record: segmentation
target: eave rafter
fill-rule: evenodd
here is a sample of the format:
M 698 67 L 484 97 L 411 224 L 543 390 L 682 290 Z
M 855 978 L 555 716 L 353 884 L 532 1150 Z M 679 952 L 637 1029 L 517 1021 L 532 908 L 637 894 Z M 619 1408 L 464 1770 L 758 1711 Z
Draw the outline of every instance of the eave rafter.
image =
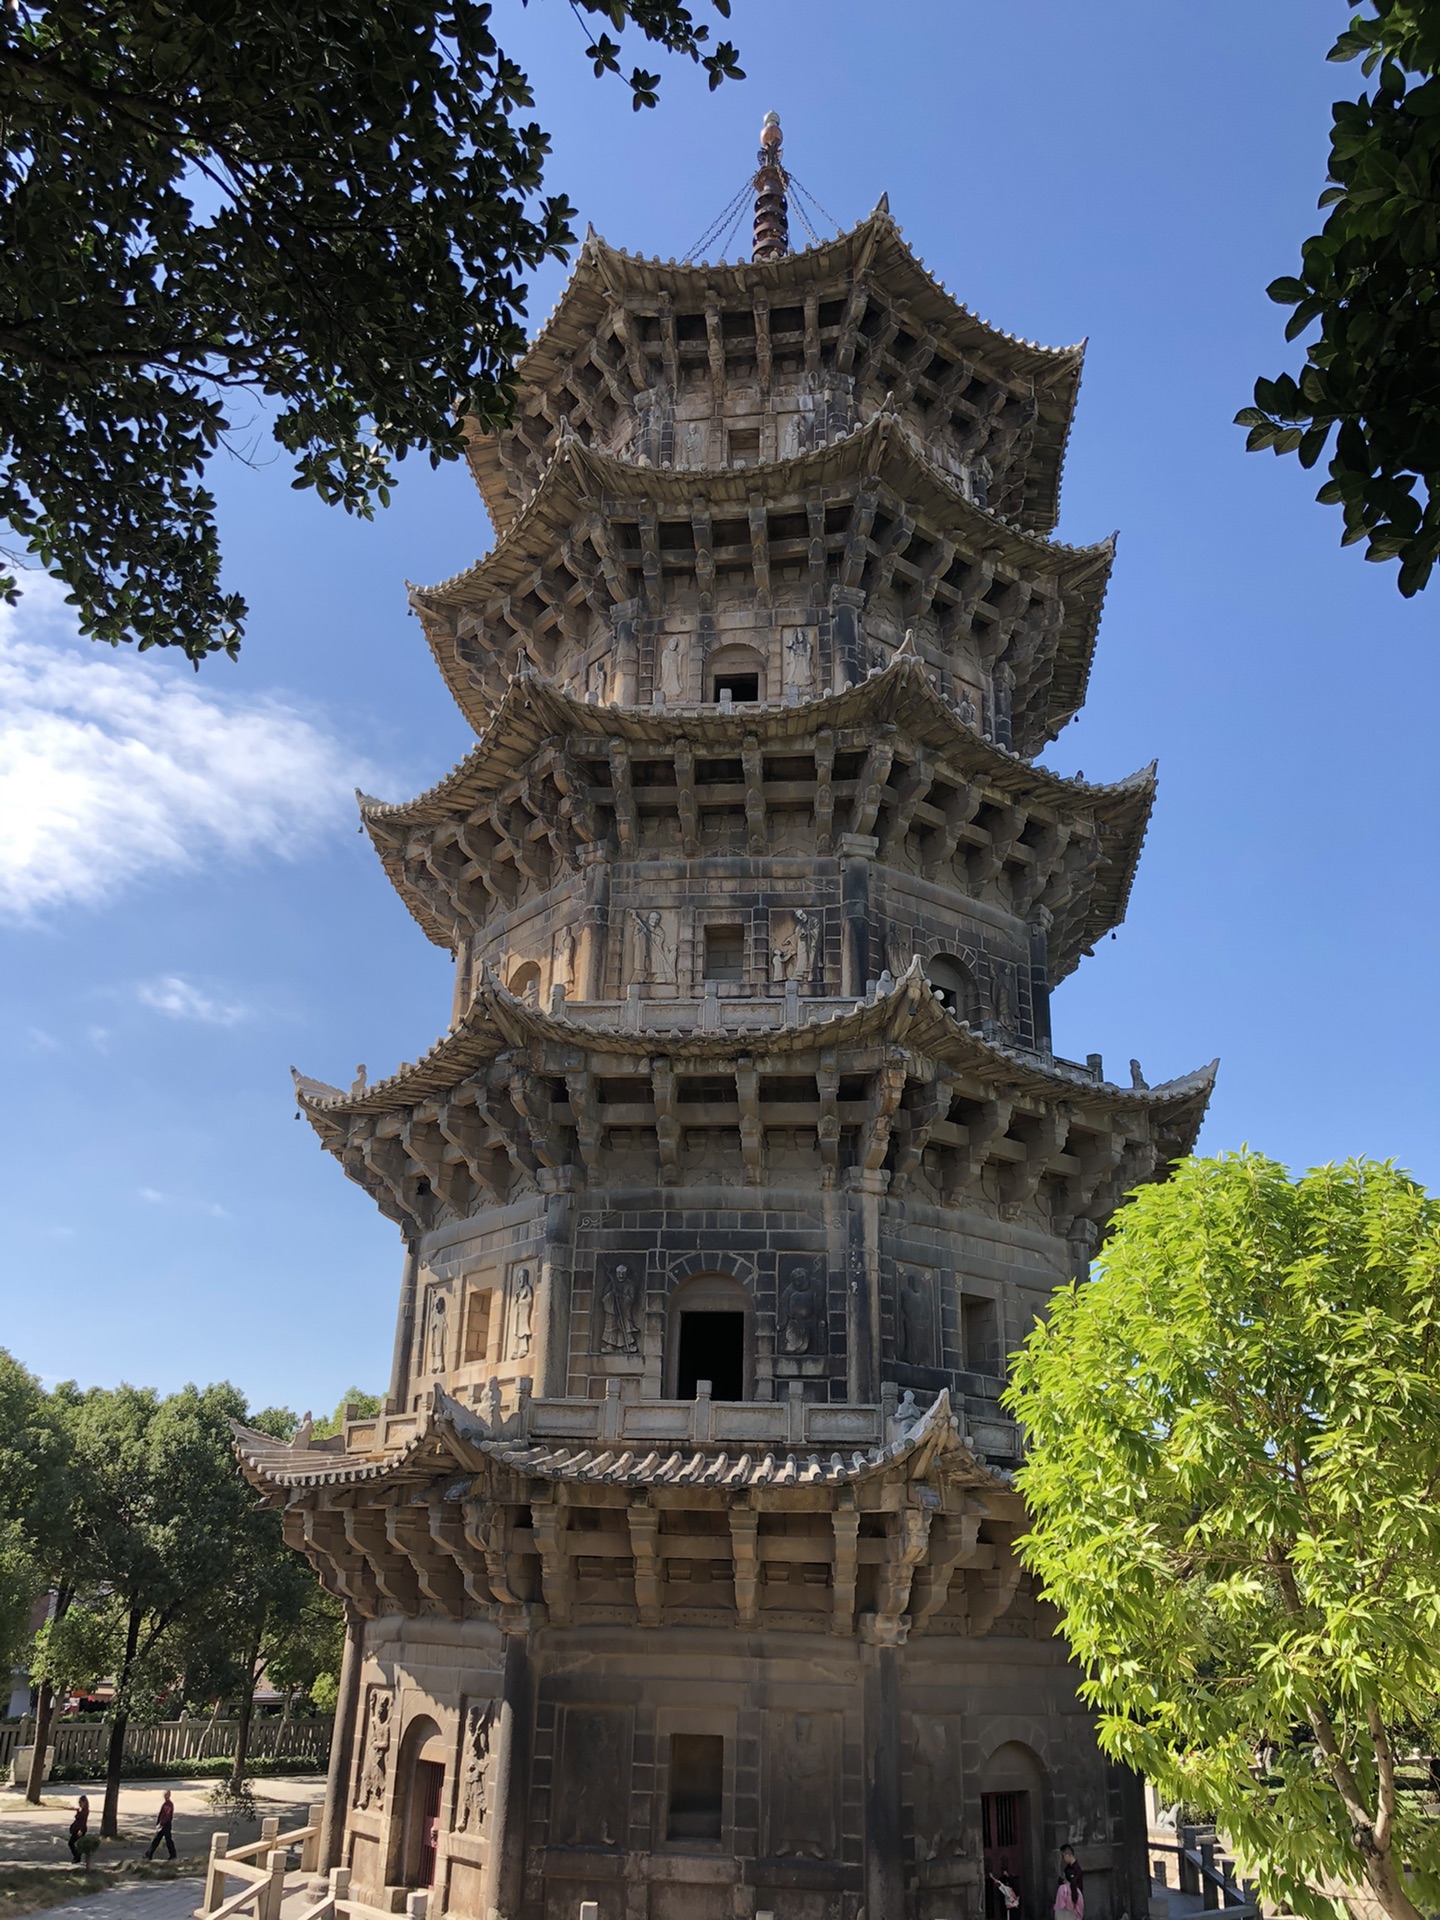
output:
M 397 1610 L 411 1616 L 514 1618 L 522 1609 L 530 1624 L 583 1625 L 596 1567 L 609 1618 L 618 1600 L 640 1625 L 660 1626 L 691 1603 L 690 1562 L 698 1547 L 720 1580 L 707 1582 L 717 1625 L 813 1628 L 893 1646 L 941 1623 L 952 1633 L 986 1631 L 1016 1592 L 1012 1545 L 1023 1516 L 1008 1475 L 975 1454 L 946 1392 L 879 1444 L 847 1453 L 754 1446 L 744 1449 L 566 1445 L 545 1439 L 547 1403 L 523 1399 L 510 1415 L 487 1417 L 437 1388 L 428 1393 L 397 1445 L 355 1429 L 355 1451 L 338 1442 L 284 1444 L 236 1424 L 234 1448 L 244 1478 L 281 1514 L 286 1539 L 309 1559 L 325 1586 L 369 1619 Z M 806 1578 L 806 1606 L 778 1611 L 770 1601 L 768 1574 L 793 1568 L 819 1572 L 821 1592 Z M 762 1518 L 792 1511 L 830 1514 L 830 1531 L 762 1529 Z
M 438 666 L 465 716 L 482 731 L 508 674 L 537 653 L 533 632 L 563 630 L 557 608 L 583 600 L 591 612 L 611 618 L 636 599 L 653 614 L 664 603 L 661 582 L 672 555 L 693 572 L 697 592 L 713 590 L 714 552 L 709 535 L 717 518 L 749 524 L 749 568 L 759 606 L 773 591 L 772 517 L 803 512 L 810 532 L 802 550 L 815 603 L 824 604 L 831 582 L 882 601 L 895 588 L 906 617 L 940 622 L 937 662 L 965 636 L 989 671 L 1004 671 L 1016 747 L 1030 755 L 1054 736 L 1082 705 L 1115 543 L 1074 549 L 1027 534 L 973 504 L 961 488 L 932 464 L 896 416 L 881 412 L 859 429 L 816 450 L 763 468 L 657 471 L 584 448 L 571 436 L 562 439 L 537 489 L 491 553 L 463 574 L 410 593 Z M 684 548 L 666 550 L 661 535 L 668 524 L 686 528 Z M 848 512 L 847 530 L 826 535 L 830 508 Z M 636 544 L 627 549 L 617 537 L 616 521 L 629 521 Z
M 429 793 L 398 807 L 363 798 L 360 813 L 389 877 L 428 937 L 448 948 L 534 892 L 579 869 L 586 847 L 601 844 L 619 858 L 637 858 L 642 809 L 674 809 L 686 858 L 704 851 L 704 820 L 695 782 L 696 753 L 734 758 L 743 770 L 735 792 L 709 787 L 710 803 L 743 807 L 750 852 L 768 851 L 770 792 L 765 773 L 766 755 L 809 756 L 815 769 L 810 799 L 817 857 L 827 855 L 835 831 L 879 835 L 887 859 L 901 855 L 909 839 L 921 872 L 931 881 L 989 895 L 1023 920 L 1048 915 L 1051 981 L 1064 979 L 1086 949 L 1123 918 L 1154 795 L 1153 767 L 1112 786 L 1088 786 L 1026 763 L 978 735 L 933 688 L 923 663 L 902 653 L 886 669 L 847 691 L 800 707 L 672 712 L 593 706 L 530 674 L 513 681 L 485 736 L 465 762 Z M 833 771 L 836 750 L 862 753 L 860 772 L 838 792 Z M 632 774 L 636 761 L 668 767 L 667 779 L 636 788 Z
M 811 1025 L 729 1036 L 701 1033 L 619 1033 L 530 1008 L 492 981 L 483 982 L 462 1022 L 422 1060 L 390 1079 L 346 1094 L 297 1076 L 297 1100 L 325 1144 L 386 1211 L 417 1232 L 434 1226 L 445 1208 L 459 1215 L 484 1202 L 499 1203 L 545 1179 L 583 1184 L 599 1172 L 608 1126 L 652 1131 L 657 1183 L 676 1183 L 684 1130 L 698 1126 L 734 1128 L 748 1181 L 765 1182 L 767 1127 L 813 1129 L 830 1186 L 847 1166 L 880 1172 L 903 1191 L 922 1168 L 946 1204 L 961 1204 L 992 1162 L 998 1169 L 995 1203 L 1013 1211 L 1029 1203 L 1044 1180 L 1065 1232 L 1079 1218 L 1101 1226 L 1130 1185 L 1159 1176 L 1193 1144 L 1213 1081 L 1214 1067 L 1154 1089 L 1103 1085 L 1062 1064 L 981 1038 L 936 1000 L 917 962 L 890 993 Z M 806 1102 L 766 1101 L 762 1083 L 771 1074 L 813 1077 L 815 1093 Z M 619 1077 L 646 1080 L 651 1101 L 607 1109 L 597 1083 Z M 680 1079 L 732 1085 L 735 1097 L 685 1106 Z M 864 1076 L 864 1098 L 837 1099 L 841 1077 Z
M 589 234 L 557 307 L 519 364 L 523 389 L 540 398 L 509 434 L 471 433 L 468 451 L 473 472 L 496 528 L 503 532 L 529 498 L 562 429 L 597 436 L 649 394 L 656 370 L 673 393 L 681 371 L 676 311 L 704 318 L 703 354 L 711 384 L 723 389 L 726 364 L 719 314 L 750 314 L 754 332 L 746 344 L 764 392 L 774 377 L 773 314 L 799 307 L 802 363 L 813 379 L 822 367 L 820 304 L 829 302 L 831 357 L 836 376 L 847 380 L 866 367 L 904 403 L 939 356 L 945 364 L 929 402 L 932 415 L 944 407 L 973 422 L 977 448 L 997 419 L 1003 433 L 986 449 L 998 466 L 1020 433 L 1030 436 L 1024 473 L 1013 473 L 1004 493 L 1005 511 L 1024 524 L 1046 532 L 1057 518 L 1061 470 L 1083 362 L 1083 345 L 1051 349 L 1012 337 L 978 319 L 935 280 L 908 246 L 883 201 L 869 218 L 835 240 L 773 262 L 687 265 L 633 257 Z M 879 322 L 860 331 L 867 307 L 875 308 Z M 536 440 L 532 419 L 544 419 L 548 432 Z

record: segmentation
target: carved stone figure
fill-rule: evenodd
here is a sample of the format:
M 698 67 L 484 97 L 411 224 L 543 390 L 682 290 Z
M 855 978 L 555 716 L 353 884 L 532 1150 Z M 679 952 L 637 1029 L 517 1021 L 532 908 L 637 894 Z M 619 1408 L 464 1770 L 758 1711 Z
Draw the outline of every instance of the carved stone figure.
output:
M 438 1292 L 432 1294 L 427 1339 L 427 1368 L 432 1373 L 439 1374 L 445 1371 L 448 1355 L 448 1334 L 445 1296 Z
M 833 1764 L 827 1714 L 802 1713 L 787 1717 L 772 1743 L 770 1789 L 770 1843 L 772 1855 L 822 1860 L 833 1857 L 836 1845 Z
M 780 928 L 772 943 L 770 961 L 772 982 L 777 986 L 792 978 L 805 987 L 812 985 L 819 937 L 819 913 L 797 908 L 789 917 L 789 924 Z
M 655 984 L 673 984 L 675 980 L 675 952 L 664 915 L 658 908 L 645 911 L 630 909 L 634 938 L 634 971 L 637 982 Z
M 534 1302 L 534 1286 L 531 1269 L 523 1265 L 516 1274 L 512 1314 L 512 1335 L 511 1350 L 514 1358 L 528 1358 L 531 1349 Z
M 363 1808 L 383 1805 L 386 1795 L 393 1712 L 393 1698 L 389 1690 L 375 1689 L 371 1695 L 366 1739 L 358 1798 L 358 1804 Z
M 627 1262 L 617 1261 L 602 1269 L 597 1290 L 600 1315 L 600 1351 L 606 1353 L 637 1354 L 639 1347 L 636 1313 L 638 1289 L 636 1276 Z
M 957 1720 L 949 1716 L 918 1714 L 913 1719 L 914 1743 L 911 1752 L 911 1772 L 917 1856 L 924 1861 L 961 1858 L 966 1854 L 963 1802 L 955 1790 L 955 1782 L 962 1777 L 960 1730 Z
M 923 1275 L 912 1267 L 901 1272 L 898 1302 L 899 1358 L 912 1366 L 933 1364 L 933 1314 L 929 1288 Z
M 455 1824 L 458 1831 L 479 1833 L 483 1830 L 488 1809 L 487 1778 L 495 1707 L 493 1702 L 473 1703 L 467 1709 L 464 1727 L 460 1775 L 458 1787 Z
M 577 946 L 574 928 L 567 922 L 557 930 L 552 945 L 552 982 L 569 987 L 574 984 Z
M 676 632 L 668 635 L 661 653 L 659 665 L 659 690 L 666 701 L 678 701 L 683 698 L 684 683 L 683 635 Z
M 804 1263 L 796 1263 L 788 1269 L 780 1301 L 780 1345 L 783 1353 L 796 1356 L 809 1354 L 814 1350 L 819 1301 L 819 1290 L 812 1270 Z
M 815 690 L 815 668 L 813 638 L 809 628 L 797 627 L 785 630 L 783 646 L 783 668 L 784 682 L 797 703 L 813 698 Z

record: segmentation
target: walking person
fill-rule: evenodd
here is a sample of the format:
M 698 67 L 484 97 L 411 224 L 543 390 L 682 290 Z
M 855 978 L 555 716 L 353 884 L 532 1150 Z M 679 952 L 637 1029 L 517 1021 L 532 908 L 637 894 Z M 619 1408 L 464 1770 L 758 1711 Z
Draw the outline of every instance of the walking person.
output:
M 167 1788 L 156 1818 L 156 1832 L 145 1855 L 146 1860 L 152 1859 L 163 1841 L 168 1851 L 168 1859 L 173 1860 L 177 1857 L 172 1832 L 172 1827 L 175 1809 L 171 1793 Z
M 79 1843 L 80 1839 L 88 1832 L 89 1806 L 88 1796 L 82 1793 L 79 1797 L 67 1837 L 72 1860 L 77 1863 L 83 1858 Z

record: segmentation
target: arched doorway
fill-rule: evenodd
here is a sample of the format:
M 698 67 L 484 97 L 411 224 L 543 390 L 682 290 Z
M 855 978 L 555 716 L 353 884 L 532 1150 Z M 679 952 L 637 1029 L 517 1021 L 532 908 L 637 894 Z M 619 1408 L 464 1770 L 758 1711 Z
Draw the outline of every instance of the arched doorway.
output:
M 941 1001 L 958 1020 L 970 1020 L 975 1007 L 974 977 L 965 962 L 953 955 L 941 953 L 932 956 L 924 965 L 925 974 Z
M 519 966 L 513 971 L 507 984 L 510 993 L 532 1007 L 539 1007 L 541 976 L 539 965 L 533 962 L 528 962 Z
M 667 1385 L 669 1398 L 694 1399 L 699 1381 L 710 1381 L 712 1399 L 736 1401 L 750 1398 L 753 1393 L 753 1306 L 746 1287 L 729 1275 L 699 1276 L 684 1283 L 672 1296 L 667 1311 Z
M 1031 1748 L 1014 1740 L 997 1748 L 981 1772 L 981 1802 L 986 1920 L 1006 1920 L 1005 1904 L 994 1879 L 1005 1876 L 1021 1896 L 1015 1920 L 1038 1920 L 1050 1911 L 1050 1888 L 1044 1884 L 1040 1849 L 1044 1828 L 1044 1772 Z
M 446 1763 L 446 1746 L 436 1721 L 423 1715 L 412 1722 L 404 1737 L 397 1776 L 399 1787 L 394 1834 L 395 1866 L 391 1883 L 416 1888 L 431 1887 L 435 1881 Z
M 734 704 L 764 703 L 766 697 L 766 666 L 762 656 L 755 648 L 741 644 L 730 644 L 719 648 L 712 655 L 709 663 L 712 700 L 719 705 L 726 693 Z

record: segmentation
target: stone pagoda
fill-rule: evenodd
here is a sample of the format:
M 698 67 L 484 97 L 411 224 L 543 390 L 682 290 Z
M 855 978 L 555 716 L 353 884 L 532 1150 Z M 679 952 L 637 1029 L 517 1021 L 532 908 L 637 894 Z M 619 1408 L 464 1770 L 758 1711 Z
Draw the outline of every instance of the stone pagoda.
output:
M 1153 1086 L 1053 1055 L 1048 996 L 1123 916 L 1154 793 L 1153 768 L 1109 785 L 1058 776 L 1035 760 L 1082 705 L 1113 548 L 1051 541 L 1082 350 L 1041 348 L 983 324 L 931 278 L 882 204 L 850 233 L 792 253 L 779 127 L 771 115 L 759 157 L 754 258 L 717 266 L 638 259 L 589 236 L 557 309 L 524 358 L 514 427 L 472 440 L 469 460 L 497 537 L 487 557 L 411 601 L 477 746 L 439 785 L 404 805 L 362 799 L 362 821 L 402 902 L 456 964 L 450 1029 L 413 1065 L 348 1091 L 298 1077 L 298 1101 L 328 1150 L 401 1230 L 407 1250 L 391 1386 L 381 1414 L 318 1444 L 239 1434 L 242 1463 L 349 1616 L 324 1847 L 358 1899 L 388 1909 L 428 1886 L 432 1915 L 571 1920 L 592 1900 L 604 1920 L 980 1920 L 1001 1867 L 1018 1879 L 1024 1920 L 1048 1914 L 1062 1842 L 1078 1849 L 1091 1920 L 1146 1911 L 1140 1790 L 1099 1754 L 1052 1616 L 1016 1559 L 1018 1434 L 999 1406 L 1006 1361 L 1055 1287 L 1082 1273 L 1123 1197 L 1192 1148 L 1213 1071 Z

